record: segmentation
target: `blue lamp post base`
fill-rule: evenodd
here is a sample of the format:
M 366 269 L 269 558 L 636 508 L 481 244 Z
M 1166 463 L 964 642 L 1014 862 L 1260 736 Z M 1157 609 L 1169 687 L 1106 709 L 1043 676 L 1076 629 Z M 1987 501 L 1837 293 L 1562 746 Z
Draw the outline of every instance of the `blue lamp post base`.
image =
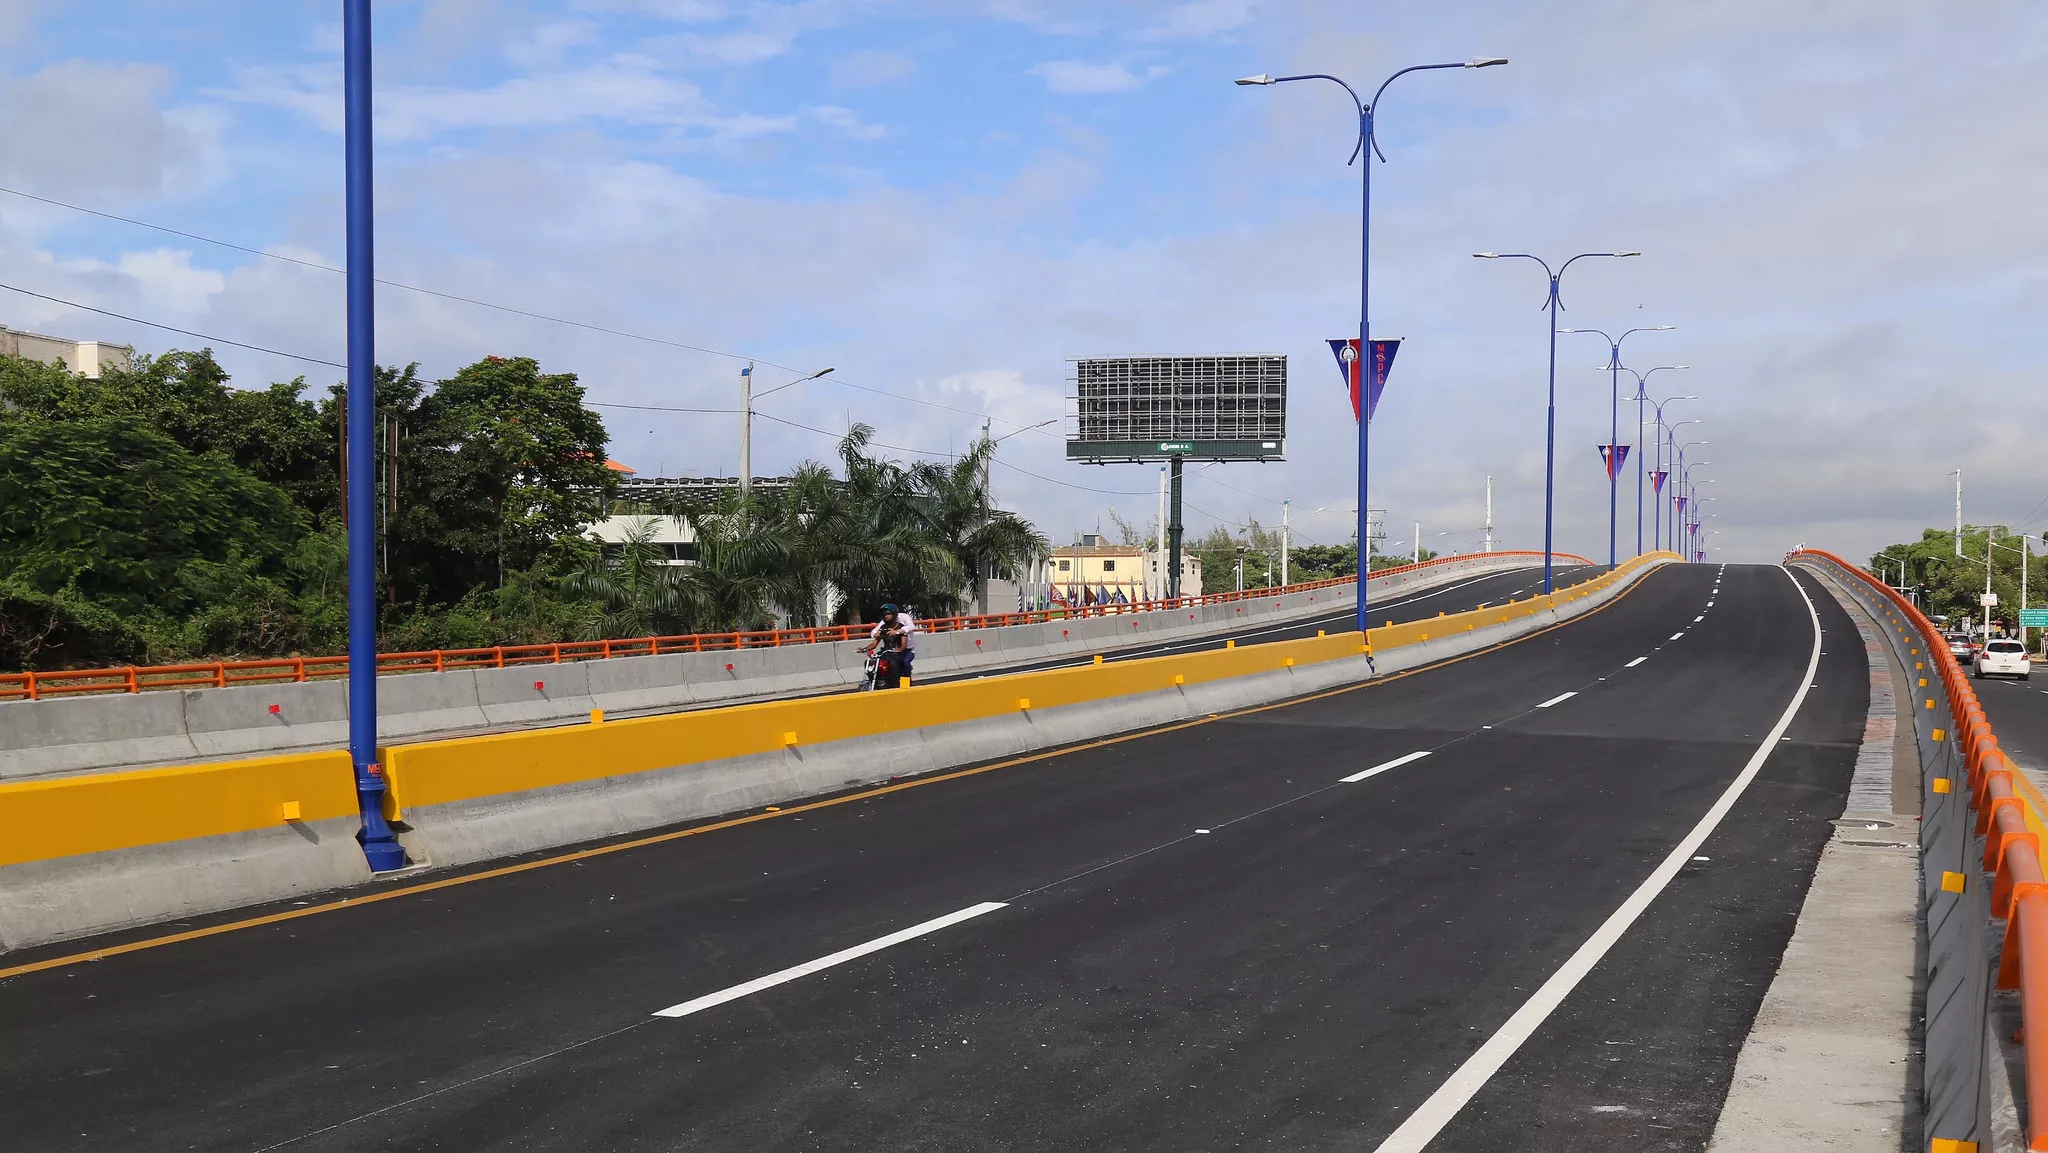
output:
M 372 873 L 381 873 L 400 869 L 406 865 L 406 852 L 382 814 L 383 800 L 388 788 L 380 766 L 373 765 L 357 773 L 357 789 L 363 824 L 358 837 Z

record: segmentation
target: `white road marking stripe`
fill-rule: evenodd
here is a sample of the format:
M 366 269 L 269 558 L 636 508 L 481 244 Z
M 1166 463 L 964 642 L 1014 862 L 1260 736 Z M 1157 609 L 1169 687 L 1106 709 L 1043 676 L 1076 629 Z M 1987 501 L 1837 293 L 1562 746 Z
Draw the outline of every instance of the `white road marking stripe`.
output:
M 1551 707 L 1578 695 L 1576 691 L 1568 691 L 1537 705 L 1536 708 L 1546 708 Z
M 1007 907 L 1005 902 L 984 902 L 841 951 L 658 1011 L 653 1015 L 678 1019 L 821 971 L 988 913 Z
M 1647 660 L 1647 656 L 1640 656 L 1627 663 L 1624 667 L 1629 668 L 1635 667 L 1643 663 Z
M 1340 779 L 1340 783 L 1355 783 L 1431 755 L 1430 751 L 1424 750 L 1410 753 L 1360 772 Z
M 1674 634 L 1667 641 L 1674 641 L 1681 638 L 1686 634 L 1682 631 Z
M 1699 616 L 1696 616 L 1693 623 L 1699 623 L 1703 618 L 1704 613 Z
M 1821 632 L 1814 604 L 1794 578 L 1793 583 L 1808 605 L 1814 640 L 1802 685 L 1743 769 L 1694 828 L 1604 923 L 1448 1080 L 1375 1149 L 1375 1153 L 1421 1153 L 1613 947 L 1711 835 L 1749 786 L 1801 707 L 1821 654 Z

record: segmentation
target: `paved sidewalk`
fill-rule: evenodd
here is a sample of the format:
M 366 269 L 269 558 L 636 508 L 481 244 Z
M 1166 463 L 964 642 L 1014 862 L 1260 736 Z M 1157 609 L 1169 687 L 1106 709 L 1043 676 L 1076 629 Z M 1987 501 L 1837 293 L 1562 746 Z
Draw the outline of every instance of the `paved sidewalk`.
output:
M 1856 622 L 1870 665 L 1870 704 L 1847 807 L 1817 866 L 1800 918 L 1738 1061 L 1708 1153 L 1747 1153 L 1756 1149 L 1800 1148 L 1862 1153 L 1894 1153 L 1919 1146 L 1920 1107 L 1913 1025 L 1915 1014 L 1918 760 L 1913 742 L 1899 734 L 1895 705 L 1906 684 L 1903 671 L 1858 606 L 1830 584 L 1829 588 Z M 1829 637 L 1828 644 L 1854 643 L 1855 638 Z

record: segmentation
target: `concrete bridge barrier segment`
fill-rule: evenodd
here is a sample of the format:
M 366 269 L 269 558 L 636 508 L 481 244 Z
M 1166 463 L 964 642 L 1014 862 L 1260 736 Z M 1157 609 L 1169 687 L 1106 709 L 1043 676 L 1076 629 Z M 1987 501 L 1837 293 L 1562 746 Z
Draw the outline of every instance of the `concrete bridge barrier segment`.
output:
M 617 712 L 683 707 L 848 687 L 859 679 L 862 661 L 855 641 L 390 675 L 380 696 L 379 740 L 401 741 L 507 725 L 559 724 L 582 720 L 594 708 Z M 0 701 L 0 779 L 344 746 L 347 738 L 347 684 L 337 680 Z M 1183 639 L 1251 623 L 1295 620 L 1352 603 L 1355 583 L 1197 606 L 927 634 L 919 642 L 920 673 L 965 672 L 1032 659 L 1103 652 L 1140 643 Z M 1412 593 L 1532 563 L 1530 553 L 1464 556 L 1371 579 L 1371 597 Z
M 1888 640 L 1916 685 L 1912 713 L 1923 769 L 1921 843 L 1921 917 L 1925 954 L 1925 1052 L 1920 1089 L 1931 1150 L 2003 1149 L 1993 1103 L 2004 1096 L 2000 1052 L 2011 1025 L 2002 1022 L 1991 988 L 2018 989 L 2023 1041 L 2021 1090 L 2027 1149 L 2048 1149 L 2048 879 L 2042 871 L 2043 801 L 2001 751 L 1970 684 L 1934 626 L 1910 603 L 1864 571 L 1835 555 L 1807 549 L 1787 558 L 1826 575 L 1858 599 L 1886 629 Z
M 10 823 L 0 843 L 0 948 L 13 949 L 89 932 L 193 915 L 365 881 L 370 875 L 355 835 L 360 825 L 348 754 L 338 751 L 0 784 L 0 819 Z
M 387 747 L 390 803 L 416 862 L 447 865 L 644 829 L 801 797 L 861 782 L 975 763 L 1332 689 L 1482 649 L 1594 610 L 1672 555 L 1661 553 L 1557 595 L 1372 630 L 1370 659 L 1354 633 L 912 687 L 885 695 L 842 694 L 617 721 Z M 357 844 L 352 779 L 345 752 L 334 751 L 168 768 L 0 782 L 0 828 L 27 830 L 0 854 L 0 948 L 17 948 L 336 888 L 369 877 Z M 593 678 L 614 666 L 592 664 Z

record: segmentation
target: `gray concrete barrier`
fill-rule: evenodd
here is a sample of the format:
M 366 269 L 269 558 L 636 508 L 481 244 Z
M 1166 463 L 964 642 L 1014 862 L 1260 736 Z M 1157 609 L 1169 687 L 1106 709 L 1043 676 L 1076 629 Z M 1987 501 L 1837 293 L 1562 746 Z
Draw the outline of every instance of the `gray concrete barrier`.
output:
M 848 642 L 389 676 L 380 679 L 379 740 L 389 742 L 501 728 L 579 722 L 594 708 L 629 713 L 824 691 L 855 684 L 863 664 L 856 643 Z M 0 702 L 0 780 L 46 775 L 337 747 L 346 742 L 347 690 L 344 682 L 326 681 Z M 1246 625 L 1295 621 L 1352 605 L 1356 586 L 1336 586 L 1269 597 L 1023 625 L 927 634 L 920 638 L 917 669 L 923 675 L 970 672 L 1029 660 L 1082 655 L 1195 637 Z M 1431 568 L 1370 579 L 1369 594 L 1377 598 L 1417 593 L 1488 573 L 1530 566 L 1526 555 L 1457 557 Z

